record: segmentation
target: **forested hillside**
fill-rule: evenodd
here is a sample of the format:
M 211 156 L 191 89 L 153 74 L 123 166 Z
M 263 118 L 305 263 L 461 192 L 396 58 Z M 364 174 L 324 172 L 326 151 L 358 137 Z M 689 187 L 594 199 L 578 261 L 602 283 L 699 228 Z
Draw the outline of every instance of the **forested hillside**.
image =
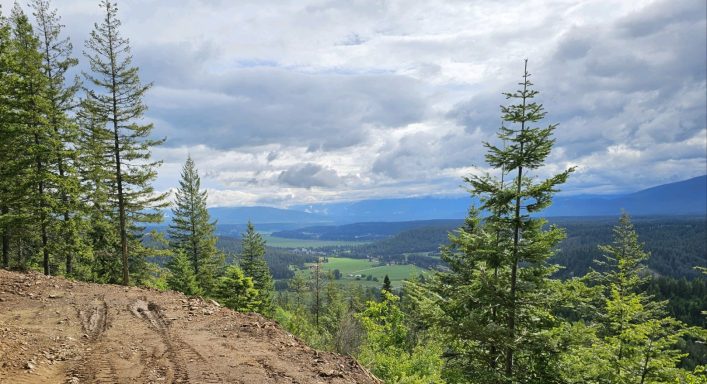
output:
M 270 201 L 275 205 L 299 195 L 301 201 L 337 199 L 337 193 L 315 194 L 329 188 L 351 189 L 358 197 L 371 192 L 358 186 L 373 182 L 392 197 L 400 192 L 386 178 L 404 173 L 409 165 L 424 167 L 398 134 L 424 126 L 403 118 L 382 145 L 399 149 L 400 164 L 371 164 L 374 175 L 344 174 L 309 161 L 309 157 L 352 138 L 304 145 L 287 136 L 298 149 L 288 155 L 277 152 L 286 145 L 263 143 L 257 128 L 248 134 L 211 127 L 221 140 L 236 138 L 254 144 L 246 154 L 223 150 L 233 156 L 210 163 L 211 146 L 182 144 L 162 150 L 156 149 L 168 139 L 156 133 L 179 134 L 161 120 L 147 115 L 151 79 L 141 79 L 115 2 L 99 0 L 98 15 L 80 50 L 74 50 L 58 12 L 47 0 L 31 0 L 27 10 L 17 2 L 8 15 L 0 13 L 0 234 L 2 245 L 0 284 L 0 380 L 11 382 L 311 383 L 392 383 L 565 384 L 584 383 L 691 384 L 707 382 L 704 317 L 706 234 L 705 217 L 617 217 L 586 220 L 544 218 L 559 190 L 573 178 L 588 177 L 569 161 L 555 161 L 557 141 L 569 138 L 547 119 L 525 59 L 513 90 L 501 94 L 500 127 L 474 128 L 473 144 L 485 150 L 483 168 L 473 168 L 466 142 L 447 173 L 462 178 L 473 206 L 462 220 L 391 222 L 361 223 L 334 228 L 318 227 L 280 233 L 309 240 L 378 240 L 370 244 L 329 242 L 328 247 L 294 246 L 288 249 L 268 246 L 275 239 L 251 222 L 225 222 L 222 234 L 208 207 L 215 201 L 247 200 Z M 238 125 L 244 131 L 284 107 L 293 115 L 277 120 L 289 131 L 311 127 L 316 138 L 342 121 L 319 119 L 320 104 L 338 96 L 330 91 L 343 85 L 330 75 L 322 83 L 335 82 L 311 93 L 321 94 L 299 125 L 289 125 L 306 87 L 284 100 L 279 94 L 284 80 L 258 91 L 274 102 L 263 108 L 250 98 L 208 94 L 194 130 L 207 135 L 201 124 L 210 120 L 211 103 L 244 103 L 228 124 L 257 108 L 259 117 Z M 344 129 L 383 129 L 386 114 L 407 104 L 402 94 L 370 77 L 375 91 L 353 91 L 332 109 L 343 115 L 349 107 L 365 115 Z M 285 218 L 286 228 L 320 219 L 319 213 L 223 208 L 212 210 L 223 218 L 262 212 L 268 217 Z M 237 161 L 240 168 L 225 175 L 231 188 L 254 187 L 249 192 L 211 189 L 212 166 Z M 213 83 L 259 89 L 268 77 L 230 83 L 217 76 Z M 361 95 L 386 99 L 376 109 L 356 102 Z M 157 179 L 163 158 L 173 159 L 160 186 Z M 285 157 L 299 162 L 286 169 L 269 168 Z M 190 150 L 198 151 L 207 168 L 200 172 Z M 427 170 L 424 185 L 438 183 L 436 170 Z M 184 74 L 207 76 L 193 61 Z M 305 13 L 324 13 L 326 7 L 309 7 Z M 423 267 L 381 269 L 407 263 Z M 252 62 L 235 60 L 237 66 L 248 68 Z M 637 197 L 651 200 L 655 189 Z M 268 132 L 276 138 L 286 134 L 284 130 Z M 136 43 L 143 55 L 154 53 Z M 340 268 L 354 264 L 345 277 Z M 80 68 L 81 77 L 69 76 Z
M 633 220 L 638 234 L 652 256 L 648 263 L 649 269 L 656 274 L 663 276 L 694 278 L 701 276 L 695 267 L 705 265 L 707 261 L 707 220 L 703 217 L 690 216 L 686 217 L 663 217 L 638 217 Z M 448 236 L 462 226 L 460 221 L 446 221 L 431 225 L 427 222 L 418 222 L 424 227 L 400 232 L 393 236 L 370 244 L 348 247 L 326 248 L 329 252 L 340 253 L 345 252 L 348 257 L 380 257 L 388 261 L 400 263 L 410 263 L 425 267 L 441 264 L 439 254 L 440 246 L 449 244 Z M 555 274 L 561 278 L 585 275 L 593 265 L 593 259 L 599 255 L 598 245 L 609 242 L 612 235 L 611 229 L 616 218 L 609 218 L 575 217 L 571 218 L 551 218 L 550 223 L 558 225 L 566 231 L 566 237 L 558 246 L 556 255 L 551 259 L 564 267 Z M 351 239 L 344 234 L 329 228 L 329 236 L 336 236 L 342 239 Z

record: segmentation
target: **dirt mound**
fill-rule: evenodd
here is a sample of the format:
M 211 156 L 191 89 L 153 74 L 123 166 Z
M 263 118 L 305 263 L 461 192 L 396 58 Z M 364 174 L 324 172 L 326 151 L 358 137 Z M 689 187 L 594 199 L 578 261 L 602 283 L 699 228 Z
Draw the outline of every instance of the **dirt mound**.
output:
M 35 274 L 21 274 L 0 270 L 0 383 L 308 383 L 380 383 L 352 358 L 314 350 L 280 328 L 276 323 L 254 314 L 242 314 L 220 307 L 214 302 L 188 297 L 178 293 L 122 286 L 91 284 Z

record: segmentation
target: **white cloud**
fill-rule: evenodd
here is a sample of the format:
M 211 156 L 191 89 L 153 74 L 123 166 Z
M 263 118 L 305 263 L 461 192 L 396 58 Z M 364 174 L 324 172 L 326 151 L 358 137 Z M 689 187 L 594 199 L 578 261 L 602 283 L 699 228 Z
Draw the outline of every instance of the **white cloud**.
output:
M 146 119 L 155 123 L 155 135 L 169 137 L 165 146 L 154 150 L 154 157 L 166 160 L 155 187 L 164 191 L 174 187 L 187 152 L 194 158 L 209 189 L 211 205 L 264 204 L 280 205 L 375 197 L 459 193 L 460 176 L 484 166 L 482 141 L 493 141 L 500 122 L 499 105 L 505 102 L 500 92 L 513 90 L 522 72 L 522 58 L 529 58 L 533 79 L 548 113 L 547 123 L 559 123 L 556 148 L 543 172 L 553 172 L 575 164 L 580 168 L 564 189 L 572 193 L 601 193 L 631 190 L 705 174 L 707 143 L 706 81 L 707 31 L 705 2 L 596 0 L 535 0 L 512 4 L 495 1 L 380 1 L 293 0 L 270 3 L 259 1 L 159 1 L 125 0 L 118 2 L 124 37 L 129 37 L 142 80 L 155 82 L 146 99 L 150 107 Z M 101 17 L 96 1 L 54 0 L 79 55 L 93 23 Z M 11 8 L 10 0 L 0 0 L 4 10 Z

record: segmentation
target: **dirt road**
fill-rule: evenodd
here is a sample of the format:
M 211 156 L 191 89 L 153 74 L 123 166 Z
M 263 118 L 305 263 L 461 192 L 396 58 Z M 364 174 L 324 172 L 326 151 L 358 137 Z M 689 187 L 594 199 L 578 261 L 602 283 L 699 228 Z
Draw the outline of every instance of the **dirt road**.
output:
M 379 383 L 352 358 L 311 349 L 270 321 L 258 315 L 238 313 L 218 306 L 214 303 L 176 293 L 122 286 L 90 284 L 34 274 L 21 274 L 0 270 L 0 383 L 16 384 L 31 383 L 279 383 Z

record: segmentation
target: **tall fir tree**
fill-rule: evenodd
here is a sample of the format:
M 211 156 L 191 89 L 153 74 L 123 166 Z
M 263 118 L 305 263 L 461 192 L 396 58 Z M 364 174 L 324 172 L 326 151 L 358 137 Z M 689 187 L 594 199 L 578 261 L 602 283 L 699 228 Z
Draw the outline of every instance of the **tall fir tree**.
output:
M 92 72 L 83 74 L 91 86 L 86 89 L 87 101 L 91 110 L 108 123 L 102 129 L 110 131 L 111 139 L 101 143 L 112 149 L 112 169 L 115 175 L 115 188 L 110 197 L 117 213 L 122 267 L 122 284 L 129 284 L 131 266 L 137 272 L 144 264 L 144 251 L 141 247 L 140 239 L 143 228 L 139 227 L 139 223 L 154 223 L 163 220 L 159 209 L 165 207 L 165 194 L 157 194 L 151 184 L 156 176 L 156 169 L 162 162 L 151 161 L 150 148 L 165 141 L 150 139 L 153 124 L 139 124 L 146 109 L 143 98 L 150 85 L 141 84 L 138 74 L 138 68 L 133 66 L 128 39 L 122 37 L 119 30 L 121 23 L 117 16 L 117 6 L 108 0 L 101 0 L 100 5 L 106 14 L 101 23 L 96 23 L 87 43 L 85 53 Z
M 111 131 L 104 129 L 106 123 L 105 118 L 92 111 L 90 103 L 82 102 L 79 109 L 77 118 L 80 131 L 78 157 L 77 161 L 81 182 L 81 197 L 87 209 L 86 218 L 91 224 L 86 233 L 86 241 L 92 251 L 94 260 L 91 273 L 93 280 L 100 282 L 119 283 L 122 277 L 122 270 L 120 256 L 120 244 L 116 212 L 112 205 L 110 196 L 115 189 L 115 173 L 112 166 L 112 148 L 104 144 L 112 139 Z
M 55 157 L 57 186 L 60 194 L 60 206 L 56 207 L 64 221 L 58 225 L 57 235 L 61 240 L 56 248 L 58 258 L 65 261 L 64 269 L 67 275 L 74 275 L 74 256 L 89 253 L 81 235 L 84 230 L 79 196 L 80 186 L 76 163 L 76 151 L 78 147 L 78 130 L 76 124 L 68 115 L 76 106 L 76 93 L 80 87 L 78 77 L 66 85 L 66 73 L 79 62 L 72 55 L 72 45 L 68 37 L 62 39 L 62 25 L 56 10 L 52 9 L 48 0 L 34 0 L 30 3 L 36 21 L 39 43 L 43 61 L 43 72 L 47 83 L 46 94 L 49 110 L 47 125 L 52 129 L 57 140 Z
M 168 231 L 171 248 L 176 252 L 183 252 L 189 261 L 193 273 L 197 280 L 199 286 L 207 293 L 211 292 L 217 275 L 222 267 L 224 259 L 221 253 L 216 248 L 216 237 L 214 233 L 216 222 L 211 220 L 206 206 L 207 200 L 207 191 L 201 190 L 199 174 L 193 161 L 189 155 L 182 170 L 180 184 L 176 193 L 174 206 L 172 210 L 172 220 Z
M 466 178 L 471 194 L 481 201 L 479 208 L 472 208 L 464 226 L 455 234 L 450 236 L 451 246 L 443 250 L 442 258 L 449 264 L 450 272 L 439 274 L 436 287 L 443 313 L 440 324 L 452 347 L 449 356 L 450 375 L 470 378 L 483 383 L 555 383 L 558 356 L 548 334 L 556 321 L 551 309 L 555 291 L 549 277 L 557 268 L 547 262 L 565 233 L 554 226 L 544 230 L 547 221 L 534 217 L 550 204 L 558 185 L 564 183 L 572 169 L 538 182 L 528 173 L 543 165 L 553 145 L 552 134 L 557 125 L 534 127 L 545 115 L 542 105 L 533 101 L 538 92 L 532 89 L 526 65 L 520 90 L 503 94 L 517 103 L 500 107 L 504 123 L 497 134 L 503 146 L 486 143 L 488 165 L 497 170 L 498 178 L 488 174 Z
M 52 254 L 52 243 L 56 208 L 60 205 L 56 191 L 61 187 L 55 173 L 55 156 L 61 143 L 58 137 L 48 124 L 48 120 L 51 113 L 51 105 L 49 99 L 49 83 L 43 73 L 43 58 L 40 52 L 40 43 L 26 15 L 17 2 L 11 13 L 17 81 L 15 91 L 16 122 L 20 140 L 17 144 L 19 148 L 26 149 L 18 156 L 23 157 L 25 167 L 25 178 L 18 174 L 14 181 L 23 184 L 21 188 L 24 195 L 18 205 L 18 212 L 26 221 L 20 226 L 27 230 L 22 234 L 23 242 L 31 246 L 31 254 L 39 256 L 44 273 L 48 275 L 55 271 Z
M 258 311 L 265 314 L 269 314 L 272 312 L 274 289 L 274 285 L 271 273 L 265 259 L 265 241 L 262 237 L 255 229 L 254 225 L 249 221 L 247 226 L 247 230 L 242 239 L 242 253 L 240 259 L 240 265 L 246 277 L 252 278 L 255 289 L 258 291 L 260 304 Z
M 14 71 L 15 63 L 15 56 L 13 52 L 13 47 L 11 26 L 2 13 L 2 9 L 0 6 L 0 137 L 3 137 L 0 141 L 0 230 L 2 238 L 2 265 L 5 269 L 10 267 L 10 254 L 11 232 L 16 218 L 12 209 L 12 202 L 16 202 L 19 192 L 17 178 L 19 171 L 18 160 L 15 154 L 16 145 L 19 138 L 15 115 L 16 111 L 14 107 L 14 89 L 17 79 Z

